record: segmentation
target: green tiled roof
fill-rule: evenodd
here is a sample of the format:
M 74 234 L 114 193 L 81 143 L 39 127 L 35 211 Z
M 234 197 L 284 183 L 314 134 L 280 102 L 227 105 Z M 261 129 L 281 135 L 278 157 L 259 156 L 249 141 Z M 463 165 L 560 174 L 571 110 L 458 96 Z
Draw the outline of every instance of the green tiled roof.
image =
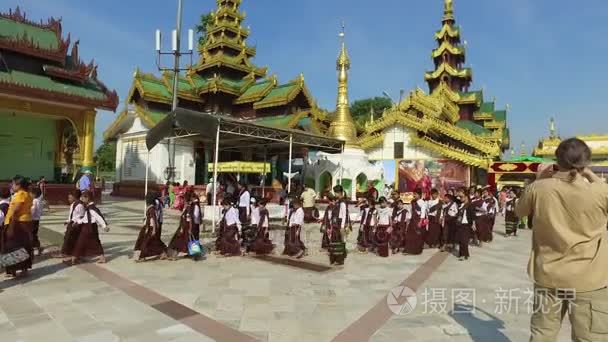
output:
M 481 100 L 483 100 L 483 91 L 481 90 L 477 91 L 473 91 L 463 92 L 459 92 L 459 95 L 462 97 L 468 97 L 472 95 L 474 95 L 476 99 Z
M 237 91 L 240 91 L 241 87 L 244 85 L 245 81 L 241 80 L 233 80 L 225 78 L 223 78 L 222 81 L 223 84 Z
M 162 97 L 171 98 L 172 95 L 163 82 L 159 80 L 153 80 L 142 78 L 139 80 L 145 92 L 150 92 Z
M 20 40 L 25 35 L 27 39 L 33 41 L 34 45 L 46 50 L 55 50 L 59 48 L 59 43 L 58 38 L 55 32 L 49 30 L 4 18 L 0 18 L 0 37 L 7 38 L 13 40 Z
M 458 127 L 466 129 L 470 132 L 476 135 L 492 134 L 491 133 L 491 132 L 487 129 L 479 125 L 472 121 L 468 120 L 461 120 L 456 123 Z
M 193 92 L 193 88 L 191 84 L 187 79 L 183 77 L 179 77 L 178 86 L 178 92 Z M 166 76 L 169 81 L 169 84 L 173 84 L 173 80 L 174 80 L 173 74 L 171 74 Z
M 253 96 L 264 90 L 269 84 L 272 81 L 268 80 L 267 80 L 260 82 L 253 85 L 246 90 L 241 96 L 243 98 L 250 97 L 248 96 Z
M 0 82 L 9 83 L 60 93 L 97 100 L 103 100 L 108 96 L 101 90 L 97 84 L 89 81 L 82 85 L 71 84 L 59 82 L 49 77 L 27 73 L 19 71 L 13 71 L 9 72 L 0 72 Z
M 202 77 L 197 74 L 193 74 L 193 75 L 189 77 L 191 78 L 196 88 L 198 88 L 206 86 L 208 83 L 208 81 Z
M 260 104 L 270 102 L 274 100 L 281 99 L 285 98 L 288 94 L 296 88 L 298 87 L 298 84 L 290 83 L 291 84 L 287 84 L 279 86 L 273 89 L 264 99 L 257 103 Z
M 271 127 L 278 128 L 285 128 L 290 121 L 291 121 L 295 114 L 290 114 L 288 115 L 272 116 L 266 117 L 262 117 L 254 120 L 255 123 L 258 124 Z
M 494 102 L 485 102 L 481 104 L 480 108 L 480 112 L 485 113 L 493 113 L 495 108 L 495 106 Z
M 507 114 L 506 110 L 497 110 L 493 112 L 495 113 L 494 114 L 495 120 L 500 121 L 506 121 L 506 118 Z

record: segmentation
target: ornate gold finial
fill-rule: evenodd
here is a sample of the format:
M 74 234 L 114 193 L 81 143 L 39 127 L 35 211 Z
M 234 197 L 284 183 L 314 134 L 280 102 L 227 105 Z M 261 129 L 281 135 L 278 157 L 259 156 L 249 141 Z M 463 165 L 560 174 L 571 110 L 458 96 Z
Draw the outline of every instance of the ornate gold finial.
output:
M 454 20 L 453 1 L 451 0 L 444 0 L 444 15 L 443 20 Z
M 345 38 L 345 26 L 342 22 L 342 29 L 339 35 L 341 42 L 341 50 L 337 60 L 338 80 L 338 91 L 336 111 L 335 116 L 328 130 L 328 135 L 346 142 L 347 146 L 356 146 L 356 128 L 353 121 L 349 106 L 348 89 L 348 71 L 350 68 L 350 60 L 346 49 Z
M 556 128 L 555 121 L 553 117 L 551 117 L 550 120 L 550 138 L 556 138 L 557 136 L 556 132 Z

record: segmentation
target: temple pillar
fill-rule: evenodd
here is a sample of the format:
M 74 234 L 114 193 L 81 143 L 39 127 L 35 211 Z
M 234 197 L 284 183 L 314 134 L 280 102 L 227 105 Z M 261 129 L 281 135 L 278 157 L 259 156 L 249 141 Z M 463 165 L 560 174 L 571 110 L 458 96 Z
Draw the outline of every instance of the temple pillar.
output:
M 208 169 L 212 153 L 210 147 L 208 147 L 206 143 L 204 149 L 204 154 L 203 159 L 204 157 L 203 175 L 204 183 L 208 185 L 210 178 Z
M 83 148 L 83 155 L 81 172 L 88 171 L 94 172 L 94 161 L 93 157 L 94 153 L 94 137 L 95 117 L 96 111 L 88 111 L 84 113 Z

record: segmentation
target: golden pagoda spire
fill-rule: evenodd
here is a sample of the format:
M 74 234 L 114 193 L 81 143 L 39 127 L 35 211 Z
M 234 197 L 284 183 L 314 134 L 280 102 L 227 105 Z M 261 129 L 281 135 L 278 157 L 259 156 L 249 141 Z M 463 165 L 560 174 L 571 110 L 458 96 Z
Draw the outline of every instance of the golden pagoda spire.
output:
M 454 20 L 453 1 L 451 0 L 444 0 L 444 15 L 443 20 L 445 21 L 450 20 Z
M 337 60 L 338 80 L 338 93 L 336 111 L 334 118 L 329 128 L 328 133 L 329 136 L 345 141 L 347 146 L 356 146 L 356 128 L 353 121 L 349 106 L 348 89 L 348 71 L 350 68 L 350 59 L 347 52 L 345 41 L 345 28 L 343 23 L 342 29 L 339 35 L 341 39 L 341 50 Z

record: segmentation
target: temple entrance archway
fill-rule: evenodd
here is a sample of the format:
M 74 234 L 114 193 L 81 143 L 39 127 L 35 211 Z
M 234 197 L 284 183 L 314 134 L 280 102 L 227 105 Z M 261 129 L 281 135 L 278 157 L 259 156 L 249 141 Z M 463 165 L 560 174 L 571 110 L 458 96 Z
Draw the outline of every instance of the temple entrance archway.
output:
M 356 178 L 356 188 L 357 192 L 365 192 L 367 189 L 367 184 L 368 180 L 367 176 L 363 173 L 360 173 Z

